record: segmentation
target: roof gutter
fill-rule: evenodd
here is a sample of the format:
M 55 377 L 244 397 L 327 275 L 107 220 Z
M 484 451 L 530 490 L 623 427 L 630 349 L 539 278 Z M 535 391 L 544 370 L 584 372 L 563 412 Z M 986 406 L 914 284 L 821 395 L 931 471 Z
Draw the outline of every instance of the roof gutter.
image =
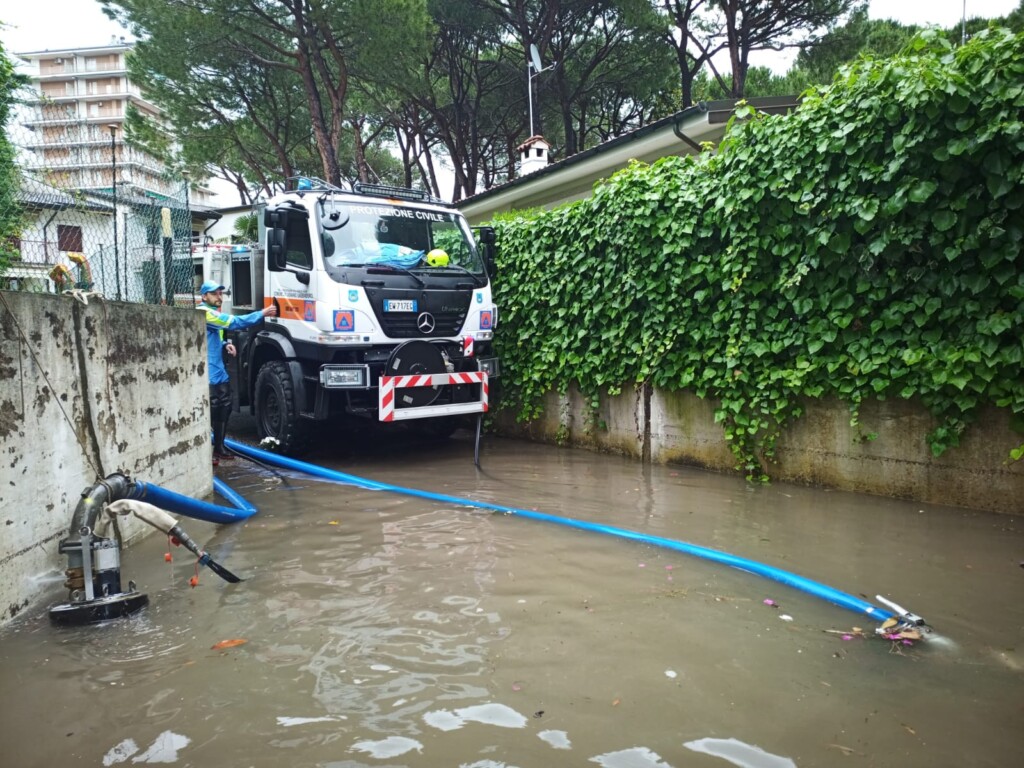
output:
M 668 155 L 702 151 L 699 141 L 714 140 L 723 127 L 709 124 L 706 111 L 692 110 L 650 132 L 640 131 L 611 143 L 593 148 L 571 158 L 564 164 L 553 164 L 547 168 L 459 203 L 458 207 L 472 224 L 479 224 L 492 218 L 495 213 L 511 209 L 548 207 L 591 196 L 594 183 L 609 177 L 635 159 L 650 162 Z M 683 133 L 683 125 L 687 126 L 689 135 Z M 687 148 L 680 147 L 680 139 Z

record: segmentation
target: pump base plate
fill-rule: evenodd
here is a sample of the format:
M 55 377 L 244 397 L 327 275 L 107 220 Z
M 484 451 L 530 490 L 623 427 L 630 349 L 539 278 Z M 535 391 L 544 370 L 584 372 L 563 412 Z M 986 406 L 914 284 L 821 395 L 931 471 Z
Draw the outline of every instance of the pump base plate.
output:
M 118 618 L 132 614 L 148 604 L 148 595 L 135 591 L 89 601 L 60 604 L 51 607 L 49 613 L 51 621 L 55 624 L 63 626 L 72 626 L 89 624 Z

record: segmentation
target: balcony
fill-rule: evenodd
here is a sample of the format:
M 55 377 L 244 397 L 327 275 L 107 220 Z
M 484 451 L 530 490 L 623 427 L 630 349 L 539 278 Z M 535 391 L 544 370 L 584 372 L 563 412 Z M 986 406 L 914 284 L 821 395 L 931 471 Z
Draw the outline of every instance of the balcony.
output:
M 97 136 L 90 136 L 78 130 L 69 130 L 59 137 L 45 137 L 32 141 L 23 142 L 20 146 L 35 152 L 47 150 L 54 147 L 78 147 L 87 148 L 92 147 L 109 148 L 110 144 L 109 130 Z M 122 146 L 123 142 L 117 138 L 117 146 Z
M 107 75 L 115 73 L 125 73 L 127 70 L 125 64 L 118 62 L 97 62 L 86 59 L 85 66 L 77 70 L 76 75 L 80 77 L 91 77 L 97 75 Z
M 68 115 L 66 113 L 60 116 L 49 116 L 45 115 L 26 120 L 24 124 L 29 128 L 37 126 L 68 125 L 78 123 L 82 118 L 76 114 Z
M 64 89 L 44 89 L 33 94 L 26 100 L 34 103 L 39 103 L 58 102 L 77 98 L 77 92 L 73 83 L 69 83 Z
M 69 60 L 66 63 L 59 65 L 50 64 L 45 66 L 41 66 L 39 72 L 38 77 L 40 80 L 57 79 L 73 76 L 76 72 L 76 68 L 73 62 Z
M 63 252 L 58 249 L 57 241 L 27 240 L 21 240 L 19 246 L 12 263 L 43 266 L 50 266 L 67 261 Z

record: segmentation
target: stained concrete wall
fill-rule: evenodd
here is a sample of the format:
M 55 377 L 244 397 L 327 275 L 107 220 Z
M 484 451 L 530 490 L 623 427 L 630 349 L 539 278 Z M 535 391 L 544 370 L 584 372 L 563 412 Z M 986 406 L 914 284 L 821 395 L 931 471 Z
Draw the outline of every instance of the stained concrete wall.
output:
M 0 545 L 0 622 L 8 619 L 62 579 L 66 561 L 58 552 L 58 540 L 67 536 L 71 515 L 81 492 L 114 471 L 191 496 L 207 494 L 212 488 L 204 322 L 201 313 L 163 307 L 88 299 L 88 305 L 73 297 L 0 291 Z M 120 526 L 127 542 L 152 530 L 133 518 Z
M 936 422 L 919 403 L 897 400 L 863 402 L 860 412 L 860 432 L 850 427 L 850 411 L 844 403 L 828 400 L 804 400 L 804 415 L 786 428 L 777 444 L 777 462 L 766 466 L 772 479 L 1011 514 L 1024 514 L 1024 461 L 1008 462 L 1009 452 L 1024 440 L 1009 428 L 1009 411 L 993 408 L 983 410 L 961 439 L 961 444 L 936 459 L 924 438 Z M 714 421 L 714 403 L 687 392 L 667 392 L 639 387 L 614 396 L 602 396 L 597 410 L 573 387 L 564 395 L 548 394 L 540 419 L 520 425 L 509 412 L 498 412 L 498 430 L 505 434 L 613 452 L 655 462 L 695 465 L 718 471 L 735 472 L 735 460 L 724 438 L 723 427 Z M 873 441 L 861 436 L 876 432 Z

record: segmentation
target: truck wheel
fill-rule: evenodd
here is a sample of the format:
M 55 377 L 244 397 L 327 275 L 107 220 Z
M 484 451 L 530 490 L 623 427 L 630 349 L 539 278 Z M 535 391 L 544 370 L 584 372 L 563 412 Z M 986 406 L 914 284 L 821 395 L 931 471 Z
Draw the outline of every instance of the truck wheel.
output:
M 255 396 L 257 430 L 260 438 L 273 437 L 279 442 L 276 450 L 287 455 L 295 455 L 300 453 L 306 448 L 308 440 L 308 431 L 297 413 L 293 384 L 287 364 L 281 361 L 271 361 L 261 368 L 256 379 Z

